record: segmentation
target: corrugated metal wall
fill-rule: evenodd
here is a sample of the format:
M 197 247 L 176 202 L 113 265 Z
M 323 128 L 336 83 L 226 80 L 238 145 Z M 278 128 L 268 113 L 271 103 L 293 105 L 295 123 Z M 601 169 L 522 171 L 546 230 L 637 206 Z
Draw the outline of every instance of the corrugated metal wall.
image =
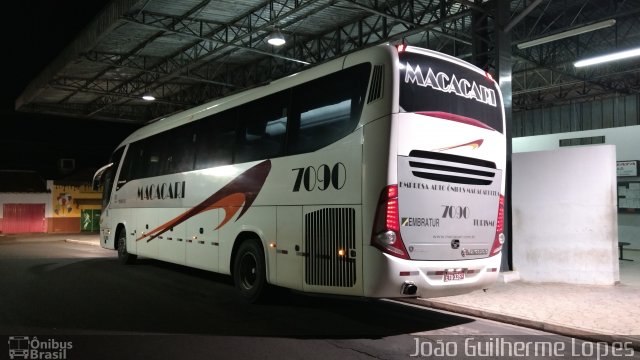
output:
M 45 204 L 3 204 L 3 214 L 2 231 L 5 233 L 35 233 L 46 232 Z
M 627 126 L 640 125 L 640 117 L 639 113 L 640 103 L 640 95 L 630 95 L 611 98 L 570 104 L 546 108 L 519 111 L 513 113 L 513 137 L 518 137 L 587 130 Z

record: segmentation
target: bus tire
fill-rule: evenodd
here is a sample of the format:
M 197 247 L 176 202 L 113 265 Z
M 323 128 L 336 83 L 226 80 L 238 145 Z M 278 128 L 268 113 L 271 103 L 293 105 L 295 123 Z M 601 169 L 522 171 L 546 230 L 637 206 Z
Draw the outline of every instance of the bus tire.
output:
M 234 259 L 233 274 L 233 278 L 235 286 L 244 300 L 250 303 L 256 303 L 262 301 L 265 297 L 267 288 L 264 252 L 261 246 L 257 240 L 250 240 L 242 242 L 239 247 L 236 255 Z
M 127 241 L 126 240 L 126 232 L 124 228 L 118 233 L 117 245 L 118 244 L 117 250 L 118 254 L 118 258 L 122 264 L 129 265 L 135 263 L 136 259 L 137 259 L 137 255 L 132 254 L 128 253 L 126 245 Z

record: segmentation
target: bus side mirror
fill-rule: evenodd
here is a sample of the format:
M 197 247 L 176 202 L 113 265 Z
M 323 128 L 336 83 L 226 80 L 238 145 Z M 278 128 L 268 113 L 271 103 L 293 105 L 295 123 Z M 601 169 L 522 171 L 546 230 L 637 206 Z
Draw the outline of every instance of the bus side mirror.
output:
M 99 190 L 101 185 L 102 185 L 101 179 L 104 174 L 113 164 L 113 162 L 102 167 L 96 171 L 93 177 L 92 184 L 92 188 L 95 192 Z
M 99 178 L 94 178 L 92 184 L 92 188 L 94 191 L 98 191 L 100 189 L 101 183 Z

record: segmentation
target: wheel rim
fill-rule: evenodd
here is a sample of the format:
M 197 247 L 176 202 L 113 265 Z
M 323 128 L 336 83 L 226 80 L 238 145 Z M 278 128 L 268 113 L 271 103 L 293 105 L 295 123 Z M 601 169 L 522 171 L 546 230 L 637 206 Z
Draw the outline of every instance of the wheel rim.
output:
M 247 253 L 242 256 L 240 264 L 240 283 L 243 288 L 247 290 L 253 288 L 256 282 L 257 276 L 257 261 L 254 255 L 250 253 Z

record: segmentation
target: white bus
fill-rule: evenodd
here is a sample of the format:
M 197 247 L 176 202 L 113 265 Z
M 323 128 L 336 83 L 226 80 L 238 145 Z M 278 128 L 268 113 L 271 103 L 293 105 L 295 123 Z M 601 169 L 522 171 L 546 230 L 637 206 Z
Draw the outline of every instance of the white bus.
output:
M 503 235 L 503 173 L 506 161 L 504 113 L 499 85 L 485 72 L 452 56 L 414 47 L 382 45 L 355 52 L 263 86 L 214 101 L 152 123 L 134 132 L 115 149 L 110 163 L 96 173 L 95 181 L 104 183 L 103 211 L 101 218 L 101 246 L 118 251 L 119 258 L 126 264 L 141 256 L 231 275 L 242 296 L 251 302 L 259 299 L 269 284 L 307 292 L 371 297 L 448 296 L 486 287 L 497 279 Z

